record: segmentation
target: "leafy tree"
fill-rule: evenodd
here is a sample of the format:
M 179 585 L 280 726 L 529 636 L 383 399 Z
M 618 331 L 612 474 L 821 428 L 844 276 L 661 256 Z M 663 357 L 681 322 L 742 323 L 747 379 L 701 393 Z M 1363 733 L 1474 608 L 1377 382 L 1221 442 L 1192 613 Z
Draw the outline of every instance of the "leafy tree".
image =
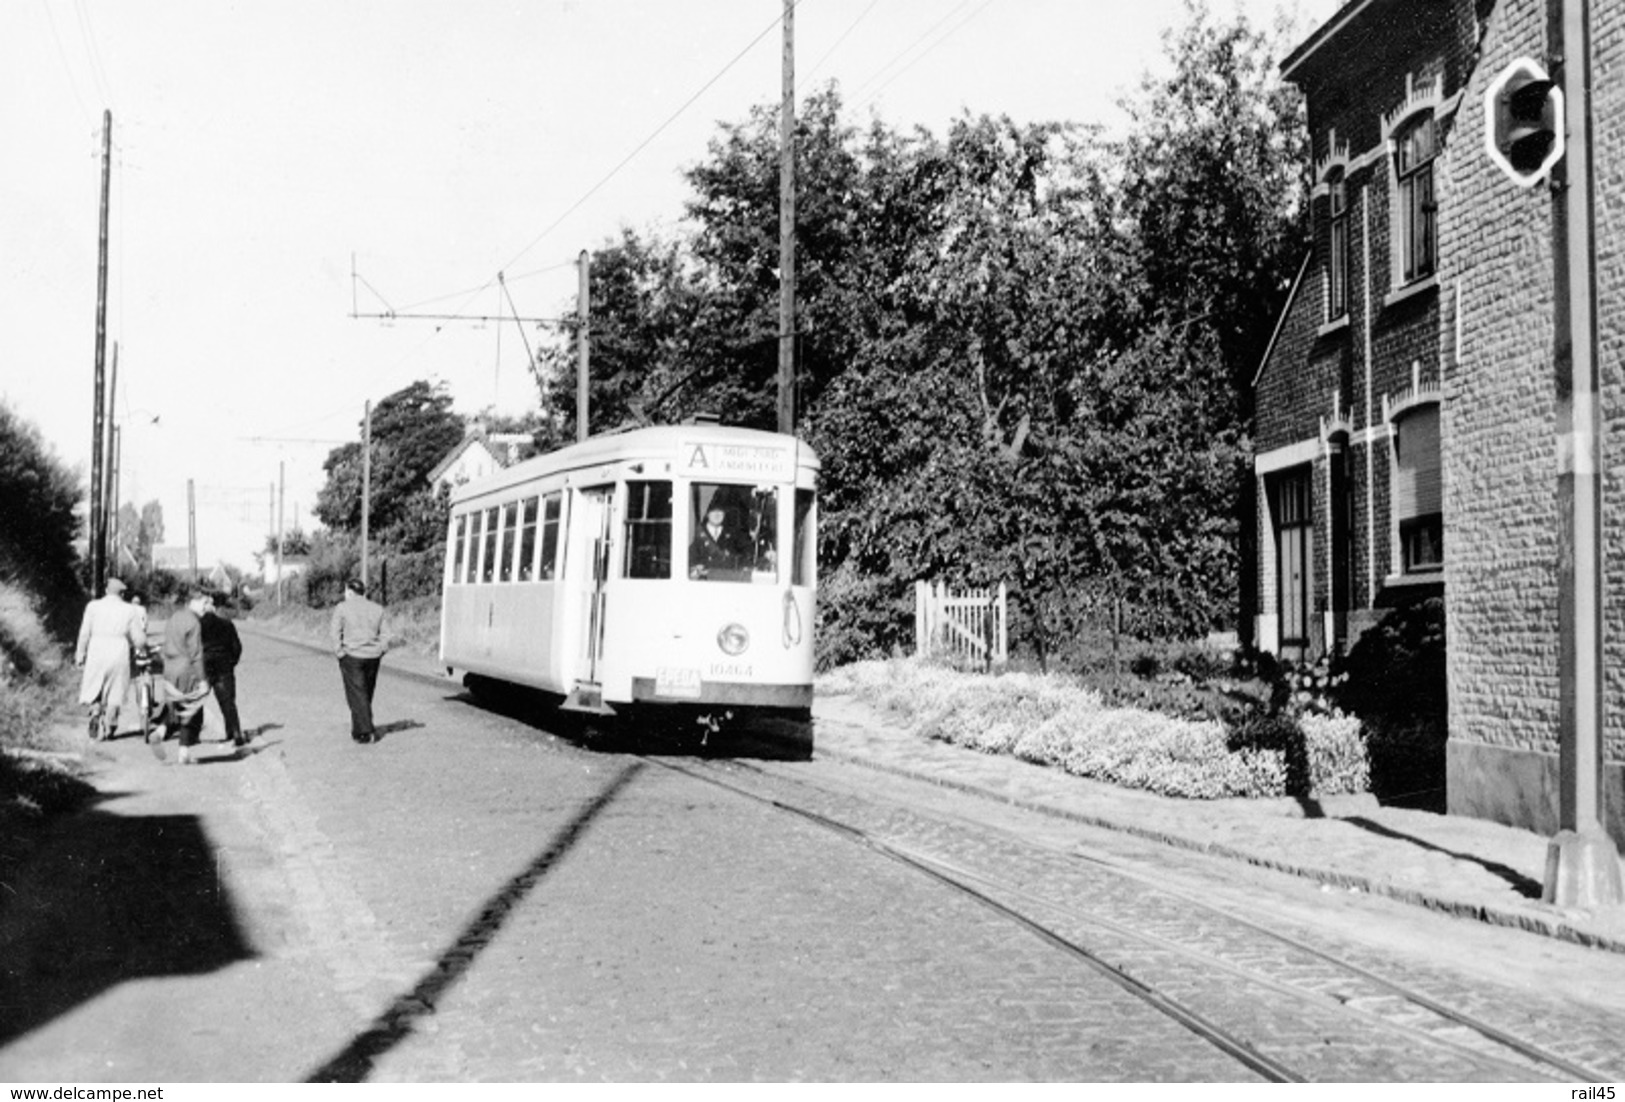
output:
M 68 639 L 76 628 L 83 588 L 76 572 L 80 560 L 74 544 L 80 525 L 75 510 L 81 498 L 76 473 L 61 462 L 32 423 L 24 421 L 5 403 L 0 401 L 0 519 L 0 581 L 40 596 L 49 629 L 58 638 Z
M 464 436 L 464 424 L 451 410 L 452 399 L 443 387 L 419 381 L 382 399 L 372 411 L 369 534 L 385 544 L 418 538 L 423 512 L 434 507 L 435 496 L 426 476 Z M 360 533 L 363 468 L 362 446 L 358 440 L 333 450 L 324 464 L 328 477 L 319 494 L 314 513 L 326 526 L 337 531 Z

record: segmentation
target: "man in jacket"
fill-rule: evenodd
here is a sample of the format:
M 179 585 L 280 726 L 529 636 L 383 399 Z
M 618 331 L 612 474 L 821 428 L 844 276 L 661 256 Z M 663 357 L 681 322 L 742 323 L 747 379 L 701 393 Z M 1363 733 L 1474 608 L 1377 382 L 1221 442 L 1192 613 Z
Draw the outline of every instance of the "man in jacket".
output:
M 373 718 L 372 703 L 381 659 L 387 649 L 384 636 L 384 608 L 365 597 L 366 585 L 358 578 L 347 583 L 344 599 L 335 607 L 331 621 L 330 632 L 339 665 L 347 702 L 351 715 L 351 734 L 356 743 L 369 744 L 378 740 Z
M 218 612 L 214 595 L 210 593 L 205 599 L 201 622 L 203 659 L 205 674 L 224 721 L 227 738 L 237 747 L 246 746 L 249 741 L 242 729 L 236 702 L 235 668 L 241 657 L 242 647 L 237 630 L 230 620 Z
M 166 727 L 179 737 L 177 764 L 187 765 L 196 761 L 193 748 L 198 744 L 203 718 L 203 704 L 210 691 L 204 665 L 201 615 L 205 609 L 207 597 L 203 591 L 184 586 L 178 596 L 187 603 L 174 611 L 166 622 L 162 647 L 162 676 L 159 686 L 160 699 L 166 704 Z M 155 756 L 163 758 L 162 743 L 153 743 Z

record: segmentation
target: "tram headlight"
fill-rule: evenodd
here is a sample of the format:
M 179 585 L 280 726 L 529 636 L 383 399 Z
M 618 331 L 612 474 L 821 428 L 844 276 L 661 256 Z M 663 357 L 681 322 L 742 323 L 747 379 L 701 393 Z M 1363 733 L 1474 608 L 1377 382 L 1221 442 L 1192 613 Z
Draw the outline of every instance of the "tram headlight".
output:
M 743 625 L 736 623 L 730 623 L 720 630 L 717 637 L 718 645 L 723 652 L 731 656 L 737 656 L 745 652 L 748 648 L 750 640 L 748 631 Z

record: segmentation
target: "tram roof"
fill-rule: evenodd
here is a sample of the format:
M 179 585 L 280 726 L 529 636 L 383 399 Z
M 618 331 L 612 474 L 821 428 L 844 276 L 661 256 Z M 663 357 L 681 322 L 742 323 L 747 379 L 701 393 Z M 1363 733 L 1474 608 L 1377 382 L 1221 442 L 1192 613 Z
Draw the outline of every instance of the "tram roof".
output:
M 451 498 L 456 503 L 550 474 L 630 461 L 664 459 L 676 456 L 680 448 L 697 443 L 727 446 L 795 448 L 795 468 L 819 470 L 819 459 L 811 446 L 795 437 L 770 431 L 709 423 L 698 423 L 648 427 L 604 434 L 546 453 L 540 454 L 452 489 Z

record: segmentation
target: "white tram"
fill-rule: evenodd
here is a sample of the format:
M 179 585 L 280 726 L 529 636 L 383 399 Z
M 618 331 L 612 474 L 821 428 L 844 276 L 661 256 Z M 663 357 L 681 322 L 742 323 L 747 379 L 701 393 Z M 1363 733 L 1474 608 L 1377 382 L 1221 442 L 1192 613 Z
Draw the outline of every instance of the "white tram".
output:
M 699 423 L 643 429 L 591 438 L 459 487 L 452 493 L 439 650 L 448 673 L 475 687 L 481 678 L 562 694 L 565 707 L 606 714 L 641 704 L 691 710 L 697 715 L 747 714 L 761 708 L 806 717 L 813 698 L 817 456 L 793 436 Z

